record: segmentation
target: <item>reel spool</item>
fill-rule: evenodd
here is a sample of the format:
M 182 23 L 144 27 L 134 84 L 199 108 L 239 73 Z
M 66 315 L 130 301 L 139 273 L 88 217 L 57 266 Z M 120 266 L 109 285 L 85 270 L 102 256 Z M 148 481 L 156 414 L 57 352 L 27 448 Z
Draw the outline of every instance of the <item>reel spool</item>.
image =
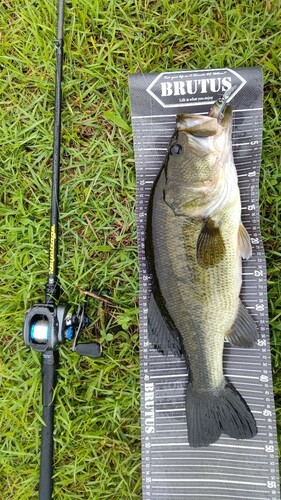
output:
M 48 339 L 50 329 L 49 328 L 49 324 L 47 320 L 42 319 L 36 321 L 31 325 L 30 334 L 30 338 L 33 342 L 38 343 L 46 343 Z

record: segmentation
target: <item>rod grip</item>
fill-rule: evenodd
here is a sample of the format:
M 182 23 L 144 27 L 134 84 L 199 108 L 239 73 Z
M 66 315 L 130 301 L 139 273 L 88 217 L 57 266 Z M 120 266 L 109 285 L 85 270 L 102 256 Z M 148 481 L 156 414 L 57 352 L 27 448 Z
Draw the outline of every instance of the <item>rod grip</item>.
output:
M 56 376 L 58 361 L 58 352 L 46 351 L 42 357 L 42 375 L 43 419 L 45 425 L 42 426 L 41 443 L 40 475 L 39 500 L 51 500 L 53 489 L 53 482 L 52 478 L 53 474 L 53 454 L 54 444 L 53 440 L 54 422 L 54 402 L 53 398 L 56 381 Z

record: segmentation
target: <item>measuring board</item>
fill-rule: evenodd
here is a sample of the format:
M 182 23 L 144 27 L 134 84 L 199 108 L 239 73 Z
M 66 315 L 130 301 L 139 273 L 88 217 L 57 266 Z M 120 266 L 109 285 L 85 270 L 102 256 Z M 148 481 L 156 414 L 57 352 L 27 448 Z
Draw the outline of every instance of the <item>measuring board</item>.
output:
M 267 303 L 266 272 L 265 260 L 259 225 L 259 173 L 261 156 L 263 95 L 262 88 L 262 74 L 260 68 L 241 68 L 235 69 L 185 71 L 156 74 L 130 75 L 130 87 L 135 157 L 137 177 L 137 216 L 140 276 L 140 345 L 141 369 L 142 427 L 143 500 L 213 499 L 280 500 L 278 471 L 275 414 L 272 386 Z M 258 325 L 260 336 L 257 346 L 250 349 L 236 348 L 225 342 L 224 357 L 224 373 L 245 399 L 256 418 L 259 433 L 251 440 L 235 440 L 223 434 L 215 444 L 201 448 L 191 448 L 188 443 L 185 410 L 185 394 L 188 378 L 187 368 L 183 359 L 172 355 L 165 356 L 149 343 L 147 325 L 148 302 L 151 288 L 151 278 L 147 273 L 145 251 L 146 214 L 151 189 L 156 176 L 163 163 L 169 142 L 175 128 L 176 115 L 180 113 L 194 113 L 207 114 L 213 102 L 229 88 L 235 85 L 236 89 L 231 100 L 233 111 L 233 153 L 238 175 L 242 206 L 242 220 L 251 237 L 253 256 L 249 261 L 243 261 L 243 279 L 241 299 Z

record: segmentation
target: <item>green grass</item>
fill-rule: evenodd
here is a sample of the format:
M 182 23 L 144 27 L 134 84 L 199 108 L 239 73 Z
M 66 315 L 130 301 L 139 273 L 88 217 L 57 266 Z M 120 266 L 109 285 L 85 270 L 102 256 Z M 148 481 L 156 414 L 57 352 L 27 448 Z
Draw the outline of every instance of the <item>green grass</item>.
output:
M 103 356 L 100 360 L 81 359 L 66 346 L 61 347 L 60 377 L 57 388 L 55 499 L 137 499 L 141 498 L 138 340 L 138 269 L 135 214 L 135 179 L 127 77 L 129 73 L 216 67 L 262 66 L 265 79 L 265 114 L 260 213 L 267 260 L 272 357 L 278 422 L 281 427 L 281 387 L 280 378 L 281 344 L 280 217 L 281 193 L 280 142 L 280 1 L 276 1 L 150 0 L 66 0 L 62 174 L 61 179 L 61 281 L 64 299 L 76 303 L 80 300 L 78 289 L 105 288 L 123 307 L 105 310 L 94 301 L 90 301 L 91 328 L 86 335 L 102 336 Z M 26 308 L 43 299 L 47 265 L 54 87 L 54 2 L 50 0 L 2 0 L 0 7 L 0 60 L 2 68 L 0 79 L 1 150 L 0 155 L 1 203 L 1 319 L 0 372 L 0 489 L 3 500 L 35 499 L 38 479 L 41 420 L 40 357 L 25 348 L 20 334 Z

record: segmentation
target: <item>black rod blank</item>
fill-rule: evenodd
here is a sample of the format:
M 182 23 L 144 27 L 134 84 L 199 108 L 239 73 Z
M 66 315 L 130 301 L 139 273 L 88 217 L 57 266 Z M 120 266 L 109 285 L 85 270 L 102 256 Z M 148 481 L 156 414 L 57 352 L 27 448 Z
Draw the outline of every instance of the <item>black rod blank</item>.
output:
M 42 388 L 43 410 L 43 417 L 44 425 L 42 426 L 41 443 L 40 472 L 39 500 L 51 500 L 53 489 L 53 482 L 52 478 L 53 474 L 53 453 L 54 443 L 53 439 L 54 423 L 54 407 L 53 396 L 56 383 L 57 372 L 59 355 L 57 351 L 47 350 L 42 356 Z
M 55 304 L 59 298 L 60 290 L 58 279 L 58 235 L 59 213 L 59 194 L 60 170 L 61 117 L 62 93 L 63 51 L 64 0 L 59 0 L 58 9 L 57 37 L 55 42 L 56 52 L 55 106 L 54 117 L 53 163 L 52 178 L 51 217 L 49 257 L 49 267 L 48 280 L 46 286 L 46 304 Z M 54 425 L 54 390 L 56 385 L 57 371 L 59 360 L 59 352 L 48 349 L 42 354 L 42 383 L 43 417 L 44 424 L 42 428 L 41 442 L 40 473 L 39 500 L 51 500 L 53 491 L 53 453 L 54 443 L 53 439 Z
M 50 236 L 49 259 L 49 268 L 48 281 L 46 287 L 46 303 L 54 303 L 59 297 L 60 292 L 58 278 L 58 233 L 59 211 L 59 193 L 60 171 L 60 155 L 61 133 L 61 118 L 62 96 L 62 89 L 63 59 L 63 36 L 64 14 L 64 0 L 59 0 L 58 9 L 57 38 L 55 42 L 56 52 L 56 70 L 55 93 L 54 131 L 53 150 L 53 163 L 52 186 L 51 209 L 51 225 Z

